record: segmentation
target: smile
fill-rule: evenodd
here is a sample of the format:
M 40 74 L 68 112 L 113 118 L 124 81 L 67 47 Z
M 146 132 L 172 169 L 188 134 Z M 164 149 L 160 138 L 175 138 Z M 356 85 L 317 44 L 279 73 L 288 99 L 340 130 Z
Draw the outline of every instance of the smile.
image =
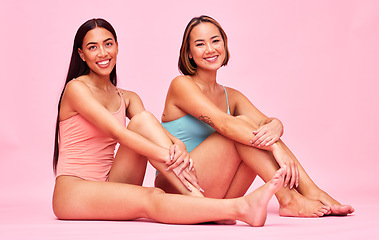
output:
M 109 58 L 108 60 L 100 61 L 102 62 L 97 62 L 97 64 L 101 67 L 105 67 L 109 64 L 110 60 Z
M 218 56 L 211 56 L 213 57 L 204 58 L 205 60 L 209 62 L 213 62 L 217 60 Z

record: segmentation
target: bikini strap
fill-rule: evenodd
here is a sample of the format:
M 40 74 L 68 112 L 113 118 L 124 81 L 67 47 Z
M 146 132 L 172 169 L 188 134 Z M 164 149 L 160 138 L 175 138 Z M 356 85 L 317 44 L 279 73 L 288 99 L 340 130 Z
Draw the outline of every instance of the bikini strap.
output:
M 222 86 L 224 89 L 227 103 L 227 113 L 230 115 L 229 103 L 228 98 L 227 92 L 226 88 L 222 85 Z
M 117 90 L 120 97 L 121 97 L 122 103 L 121 104 L 125 106 L 125 114 L 126 112 L 126 105 L 125 101 L 123 97 L 123 95 L 120 91 L 119 88 L 116 87 L 116 91 Z

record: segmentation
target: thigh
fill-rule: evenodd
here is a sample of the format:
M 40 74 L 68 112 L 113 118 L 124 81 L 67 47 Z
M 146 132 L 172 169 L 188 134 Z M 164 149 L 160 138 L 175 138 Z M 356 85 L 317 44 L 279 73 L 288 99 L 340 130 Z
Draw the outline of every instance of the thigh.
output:
M 205 191 L 205 196 L 209 197 L 222 198 L 224 197 L 234 177 L 241 162 L 239 155 L 236 149 L 234 141 L 219 134 L 216 132 L 211 135 L 190 153 L 191 157 L 194 161 L 196 170 L 200 185 Z
M 53 198 L 53 209 L 56 216 L 60 219 L 76 219 L 121 220 L 129 220 L 141 217 L 146 217 L 145 210 L 148 205 L 147 201 L 149 192 L 151 189 L 138 186 L 120 183 L 106 182 L 99 182 L 83 180 L 75 177 L 67 176 L 61 176 L 57 178 Z
M 117 182 L 138 185 L 142 186 L 146 170 L 147 164 L 147 158 L 134 152 L 128 148 L 121 145 L 118 150 L 113 163 L 109 174 L 109 178 L 108 178 L 110 182 Z
M 247 166 L 245 162 L 241 162 L 227 192 L 224 198 L 235 198 L 244 196 L 248 190 L 255 179 L 257 175 L 249 166 Z

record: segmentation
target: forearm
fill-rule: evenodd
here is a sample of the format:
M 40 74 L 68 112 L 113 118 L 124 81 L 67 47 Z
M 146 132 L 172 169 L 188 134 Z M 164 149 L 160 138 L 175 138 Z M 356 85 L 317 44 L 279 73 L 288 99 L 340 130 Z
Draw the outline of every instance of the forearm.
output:
M 280 133 L 281 131 L 280 137 L 283 136 L 284 131 L 284 127 L 281 121 L 277 118 L 267 118 L 264 122 L 264 124 L 270 124 L 268 123 L 276 124 L 279 129 L 280 127 Z
M 133 151 L 150 159 L 159 161 L 160 162 L 165 162 L 169 161 L 170 157 L 169 150 L 156 144 L 144 137 L 134 132 L 127 129 L 123 129 L 113 138 L 122 145 L 127 147 Z
M 254 120 L 248 117 L 244 116 L 239 116 L 237 117 L 231 117 L 223 124 L 223 128 L 219 130 L 221 134 L 240 143 L 250 146 L 257 147 L 257 148 L 272 151 L 273 149 L 268 146 L 265 146 L 265 144 L 259 144 L 253 143 L 256 139 L 256 135 L 255 131 L 261 127 L 258 125 L 265 125 L 267 121 L 270 124 L 276 124 L 274 127 L 279 128 L 278 132 L 282 130 L 280 121 L 276 119 L 272 118 L 271 119 L 267 118 L 263 119 L 260 121 Z
M 218 133 L 219 132 L 226 137 L 243 144 L 251 146 L 251 141 L 253 137 L 253 131 L 257 130 L 258 129 L 258 125 L 256 124 L 251 120 L 246 117 L 238 116 L 240 117 L 235 117 L 231 116 L 228 120 L 225 121 L 222 127 L 218 129 Z
M 164 128 L 163 128 L 169 138 L 173 144 L 177 144 L 183 146 L 185 149 L 185 146 L 183 142 L 179 139 L 172 135 L 169 131 Z

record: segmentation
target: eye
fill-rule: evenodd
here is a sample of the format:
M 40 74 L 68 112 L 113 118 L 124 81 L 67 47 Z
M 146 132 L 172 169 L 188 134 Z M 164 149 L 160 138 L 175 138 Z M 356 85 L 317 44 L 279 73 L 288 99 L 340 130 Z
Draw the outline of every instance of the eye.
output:
M 205 44 L 203 43 L 198 43 L 194 46 L 200 47 L 198 46 L 203 46 Z
M 220 39 L 217 39 L 212 42 L 214 43 L 219 43 L 220 41 Z
M 97 47 L 94 45 L 92 45 L 87 48 L 90 50 L 95 50 Z
M 108 42 L 104 45 L 107 47 L 109 47 L 113 46 L 113 42 Z

